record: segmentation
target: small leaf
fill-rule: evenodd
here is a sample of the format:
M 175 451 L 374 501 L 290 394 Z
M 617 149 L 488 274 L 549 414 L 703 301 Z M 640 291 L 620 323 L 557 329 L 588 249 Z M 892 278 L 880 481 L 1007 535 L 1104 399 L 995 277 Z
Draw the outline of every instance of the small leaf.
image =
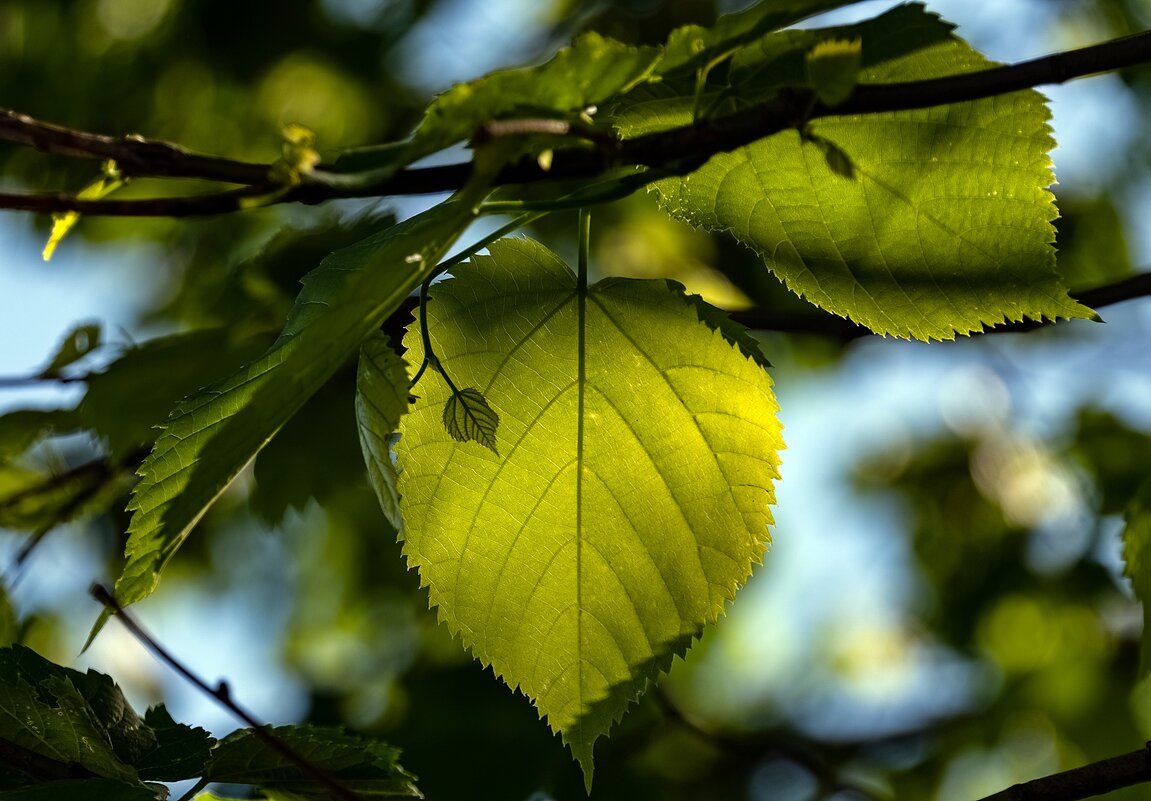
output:
M 104 173 L 100 178 L 83 188 L 77 195 L 77 199 L 86 200 L 100 200 L 123 186 L 127 181 L 119 172 L 114 162 L 109 161 L 104 164 Z M 66 212 L 53 215 L 53 226 L 48 240 L 42 252 L 42 257 L 45 262 L 50 261 L 58 245 L 77 223 L 80 217 L 79 212 Z
M 446 431 L 459 442 L 476 441 L 498 455 L 496 444 L 496 433 L 499 422 L 499 416 L 492 408 L 482 393 L 474 388 L 466 388 L 451 394 L 444 405 L 443 414 L 443 424 Z
M 54 377 L 58 375 L 60 370 L 79 360 L 97 348 L 101 343 L 101 330 L 99 324 L 89 323 L 78 326 L 67 334 L 53 358 L 41 372 L 41 376 L 48 377 Z
M 862 59 L 861 38 L 851 39 L 831 39 L 825 40 L 814 46 L 807 54 L 805 60 L 808 81 L 821 101 L 828 106 L 835 106 L 847 99 L 854 90 L 858 80 Z

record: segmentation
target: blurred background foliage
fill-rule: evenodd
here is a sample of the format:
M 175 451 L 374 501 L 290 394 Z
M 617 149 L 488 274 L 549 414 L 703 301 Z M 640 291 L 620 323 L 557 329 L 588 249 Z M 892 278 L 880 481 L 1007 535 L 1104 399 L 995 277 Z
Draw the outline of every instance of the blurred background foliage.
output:
M 788 437 L 774 550 L 727 617 L 598 748 L 595 797 L 777 801 L 974 798 L 1022 780 L 1137 748 L 1151 736 L 1151 692 L 1136 686 L 1141 616 L 1122 573 L 1119 542 L 1124 508 L 1146 476 L 1151 450 L 1147 311 L 1137 302 L 1103 312 L 1109 322 L 929 346 L 818 334 L 762 333 L 781 394 Z M 571 799 L 583 793 L 576 767 L 530 706 L 459 649 L 436 621 L 365 481 L 353 413 L 354 365 L 348 364 L 289 424 L 209 513 L 139 613 L 164 642 L 273 720 L 340 723 L 396 743 L 430 799 Z M 180 398 L 261 352 L 275 338 L 303 275 L 327 253 L 439 198 L 258 211 L 198 221 L 86 219 L 62 246 L 81 265 L 131 258 L 118 289 L 127 312 L 52 334 L 61 347 L 28 356 L 23 331 L 4 326 L 6 364 L 40 364 L 2 381 L 0 428 L 0 527 L 4 528 L 2 638 L 19 639 L 63 664 L 94 664 L 116 676 L 140 706 L 166 699 L 178 719 L 226 732 L 229 721 L 159 669 L 113 625 L 82 658 L 76 653 L 97 610 L 84 594 L 89 582 L 116 576 L 124 544 L 126 492 L 159 423 Z M 625 2 L 412 0 L 6 0 L 0 4 L 0 100 L 5 106 L 70 127 L 167 139 L 203 151 L 264 162 L 277 158 L 282 123 L 299 122 L 315 130 L 322 153 L 404 137 L 433 93 L 490 68 L 540 60 L 587 27 L 635 44 L 659 42 L 677 25 L 711 22 L 730 6 L 711 0 L 629 0 Z M 1081 108 L 1057 105 L 1060 268 L 1073 288 L 1088 288 L 1145 269 L 1151 246 L 1146 220 L 1151 154 L 1138 134 L 1151 108 L 1151 73 L 1144 67 L 1084 85 L 1102 99 L 1104 135 L 1077 133 Z M 688 231 L 639 196 L 596 211 L 593 265 L 605 273 L 674 278 L 730 310 L 754 307 L 781 318 L 807 308 L 730 239 Z M 1141 0 L 1012 0 L 993 12 L 956 2 L 933 4 L 996 57 L 1020 57 L 1122 35 L 1151 25 L 1151 12 Z M 0 189 L 77 191 L 99 167 L 0 145 Z M 31 263 L 51 221 L 11 215 L 0 222 L 1 259 Z M 533 231 L 562 253 L 574 252 L 574 215 L 554 215 Z M 5 272 L 4 292 L 16 303 L 35 273 Z M 184 183 L 132 184 L 123 194 L 203 190 Z M 1012 52 L 1007 42 L 1023 22 L 1032 52 Z

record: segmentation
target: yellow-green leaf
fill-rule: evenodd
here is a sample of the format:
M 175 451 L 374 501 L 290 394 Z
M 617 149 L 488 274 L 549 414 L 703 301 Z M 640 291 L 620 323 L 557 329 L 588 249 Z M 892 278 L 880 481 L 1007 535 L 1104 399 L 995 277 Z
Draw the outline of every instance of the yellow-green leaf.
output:
M 427 317 L 433 348 L 454 383 L 476 387 L 500 414 L 499 452 L 456 440 L 445 430 L 440 416 L 452 390 L 431 370 L 418 386 L 420 397 L 403 420 L 397 449 L 406 554 L 451 630 L 505 681 L 528 695 L 580 761 L 590 784 L 593 744 L 708 623 L 716 620 L 765 551 L 782 439 L 770 380 L 747 340 L 735 344 L 727 329 L 670 282 L 611 279 L 584 289 L 558 257 L 530 240 L 501 240 L 459 272 L 459 277 L 433 287 Z M 418 326 L 404 340 L 414 364 L 424 355 Z

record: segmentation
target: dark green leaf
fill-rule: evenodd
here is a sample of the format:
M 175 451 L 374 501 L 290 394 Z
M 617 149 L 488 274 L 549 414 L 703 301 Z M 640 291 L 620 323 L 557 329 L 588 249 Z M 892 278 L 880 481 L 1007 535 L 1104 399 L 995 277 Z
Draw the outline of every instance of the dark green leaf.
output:
M 154 747 L 140 754 L 132 763 L 142 779 L 153 781 L 178 781 L 201 776 L 216 740 L 205 730 L 175 722 L 162 705 L 148 710 L 143 721 L 155 734 Z
M 167 796 L 167 790 L 161 784 L 151 787 L 102 778 L 52 781 L 48 783 L 28 786 L 3 792 L 2 797 L 5 801 L 163 801 Z
M 270 733 L 292 749 L 300 756 L 355 792 L 372 797 L 421 797 L 412 777 L 398 764 L 399 750 L 380 741 L 348 734 L 343 729 L 302 725 L 271 727 Z M 309 799 L 331 799 L 330 791 L 311 776 L 301 772 L 299 767 L 248 730 L 241 730 L 221 740 L 213 751 L 212 758 L 204 776 L 212 781 L 256 785 L 270 794 L 278 792 Z

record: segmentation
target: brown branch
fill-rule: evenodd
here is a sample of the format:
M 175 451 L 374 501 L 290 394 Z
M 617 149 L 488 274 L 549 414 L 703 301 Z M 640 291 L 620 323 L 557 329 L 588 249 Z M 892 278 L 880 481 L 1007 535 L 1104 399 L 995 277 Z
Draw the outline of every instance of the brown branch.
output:
M 1077 801 L 1141 783 L 1151 782 L 1151 744 L 1139 750 L 1019 784 L 980 799 L 980 801 Z
M 114 159 L 122 173 L 129 177 L 137 176 L 190 178 L 248 185 L 267 182 L 269 165 L 251 163 L 195 153 L 177 145 L 133 135 L 116 137 L 79 131 L 39 120 L 8 109 L 0 109 L 0 139 L 28 146 L 48 154 L 93 159 Z
M 496 184 L 523 184 L 593 177 L 613 169 L 631 166 L 665 169 L 674 165 L 682 174 L 697 168 L 715 154 L 730 151 L 812 120 L 835 116 L 872 114 L 916 109 L 976 100 L 1151 62 L 1151 35 L 1149 31 L 1095 45 L 989 69 L 921 81 L 859 85 L 846 101 L 833 107 L 820 103 L 809 89 L 784 91 L 772 100 L 732 114 L 616 142 L 599 141 L 597 148 L 559 150 L 546 171 L 533 159 L 525 159 L 502 172 Z M 267 165 L 256 165 L 190 153 L 177 146 L 135 138 L 116 138 L 73 131 L 7 112 L 0 120 L 0 137 L 39 147 L 47 152 L 116 159 L 127 174 L 191 177 L 244 183 L 259 188 L 244 194 L 233 192 L 181 198 L 82 201 L 61 194 L 0 195 L 0 208 L 51 212 L 72 211 L 113 216 L 187 216 L 230 212 L 242 208 L 238 198 L 267 192 Z M 404 170 L 369 181 L 348 180 L 353 177 L 319 169 L 301 185 L 283 193 L 274 202 L 319 203 L 330 199 L 452 192 L 462 186 L 470 172 L 470 163 Z

